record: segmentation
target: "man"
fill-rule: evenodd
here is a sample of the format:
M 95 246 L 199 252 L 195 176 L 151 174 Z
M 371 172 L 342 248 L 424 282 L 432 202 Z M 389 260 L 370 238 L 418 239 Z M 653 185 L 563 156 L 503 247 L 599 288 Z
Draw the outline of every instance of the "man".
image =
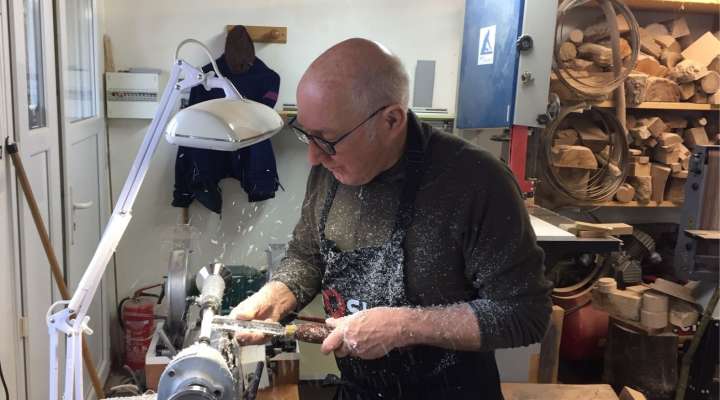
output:
M 408 78 L 398 58 L 377 43 L 362 39 L 350 39 L 335 45 L 315 60 L 301 79 L 297 90 L 298 118 L 290 123 L 300 139 L 308 144 L 308 158 L 312 166 L 300 220 L 287 254 L 268 284 L 232 311 L 238 318 L 280 320 L 290 312 L 300 310 L 322 291 L 328 326 L 335 328 L 322 345 L 322 352 L 334 352 L 342 375 L 339 399 L 502 399 L 493 349 L 522 346 L 539 341 L 545 332 L 551 310 L 550 283 L 543 278 L 542 257 L 517 185 L 508 169 L 490 154 L 459 139 L 420 123 L 408 107 Z M 244 335 L 237 338 L 246 343 L 262 341 L 262 337 Z

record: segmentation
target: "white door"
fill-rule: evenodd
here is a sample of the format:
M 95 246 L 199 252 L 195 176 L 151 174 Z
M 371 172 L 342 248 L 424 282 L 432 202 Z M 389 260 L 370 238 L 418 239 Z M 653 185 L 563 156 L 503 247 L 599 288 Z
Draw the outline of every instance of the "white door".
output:
M 10 0 L 12 22 L 10 31 L 12 36 L 13 98 L 16 140 L 42 215 L 58 258 L 62 258 L 62 247 L 63 239 L 59 133 L 56 96 L 55 57 L 52 0 Z M 24 341 L 25 371 L 25 390 L 29 400 L 48 399 L 48 354 L 49 344 L 45 316 L 49 306 L 59 299 L 46 258 L 24 197 L 19 193 L 18 201 L 19 257 L 22 313 L 27 320 Z
M 56 0 L 56 6 L 60 84 L 60 112 L 63 159 L 63 169 L 65 201 L 65 238 L 67 277 L 70 290 L 74 291 L 88 265 L 101 236 L 104 225 L 109 217 L 109 184 L 107 166 L 107 140 L 101 100 L 101 53 L 96 4 L 96 0 Z M 101 379 L 107 375 L 110 365 L 110 337 L 109 333 L 110 293 L 107 276 L 95 295 L 88 313 L 93 334 L 87 337 L 88 345 Z M 86 399 L 94 393 L 87 373 L 85 384 Z
M 15 251 L 16 235 L 15 229 L 16 211 L 14 205 L 16 201 L 14 179 L 10 157 L 4 151 L 6 137 L 14 141 L 12 111 L 10 65 L 7 1 L 0 0 L 0 146 L 3 146 L 0 163 L 0 222 L 0 276 L 0 315 L 5 316 L 4 321 L 0 326 L 0 358 L 1 365 L 11 399 L 17 399 L 24 398 L 24 394 L 20 396 L 18 382 L 23 381 L 18 372 L 24 369 L 22 365 L 22 357 L 17 356 L 23 348 L 18 336 L 18 315 L 16 283 L 17 252 Z M 23 383 L 21 391 L 25 392 Z

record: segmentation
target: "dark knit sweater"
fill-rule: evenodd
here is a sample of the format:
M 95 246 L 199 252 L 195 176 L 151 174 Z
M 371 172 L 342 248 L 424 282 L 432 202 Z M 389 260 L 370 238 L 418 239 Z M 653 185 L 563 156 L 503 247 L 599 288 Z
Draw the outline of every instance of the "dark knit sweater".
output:
M 551 310 L 551 283 L 544 278 L 543 253 L 538 246 L 516 181 L 506 166 L 487 152 L 456 137 L 434 130 L 422 129 L 413 113 L 409 112 L 408 128 L 420 132 L 426 145 L 431 147 L 431 159 L 415 201 L 415 214 L 404 244 L 406 293 L 412 303 L 421 307 L 470 303 L 478 321 L 456 321 L 452 323 L 478 323 L 480 330 L 482 351 L 527 345 L 541 340 L 545 332 Z M 363 186 L 348 186 L 340 184 L 328 218 L 326 236 L 345 251 L 361 247 L 376 246 L 388 240 L 395 220 L 405 173 L 403 157 L 396 165 Z M 297 298 L 299 311 L 319 292 L 325 266 L 319 253 L 319 236 L 318 227 L 321 210 L 333 178 L 332 174 L 320 165 L 311 169 L 300 220 L 295 228 L 287 255 L 270 279 L 286 284 Z

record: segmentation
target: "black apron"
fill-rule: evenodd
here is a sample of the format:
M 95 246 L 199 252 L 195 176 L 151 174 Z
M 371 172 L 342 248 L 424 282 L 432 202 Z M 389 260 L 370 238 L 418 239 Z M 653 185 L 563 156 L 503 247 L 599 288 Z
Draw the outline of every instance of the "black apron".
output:
M 330 316 L 338 318 L 369 308 L 385 306 L 393 307 L 412 306 L 405 293 L 404 253 L 403 242 L 413 219 L 415 198 L 427 163 L 429 151 L 423 150 L 418 124 L 409 124 L 405 157 L 406 167 L 405 183 L 401 193 L 400 203 L 391 237 L 383 245 L 344 252 L 325 236 L 325 226 L 339 183 L 334 181 L 325 200 L 319 225 L 320 249 L 325 265 L 322 287 L 325 312 Z M 339 384 L 336 398 L 341 400 L 390 399 L 487 399 L 491 400 L 502 399 L 494 353 L 460 352 L 425 346 L 391 350 L 386 356 L 373 360 L 364 360 L 352 357 L 335 358 L 343 377 L 335 382 Z

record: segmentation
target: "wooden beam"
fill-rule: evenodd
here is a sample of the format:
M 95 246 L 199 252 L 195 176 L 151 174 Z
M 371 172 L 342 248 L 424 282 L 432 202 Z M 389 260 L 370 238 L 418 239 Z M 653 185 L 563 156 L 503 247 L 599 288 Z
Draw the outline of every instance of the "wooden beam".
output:
M 253 42 L 258 43 L 276 43 L 283 44 L 287 43 L 287 27 L 259 26 L 252 26 L 244 25 Z M 226 32 L 228 32 L 237 25 L 226 25 Z

